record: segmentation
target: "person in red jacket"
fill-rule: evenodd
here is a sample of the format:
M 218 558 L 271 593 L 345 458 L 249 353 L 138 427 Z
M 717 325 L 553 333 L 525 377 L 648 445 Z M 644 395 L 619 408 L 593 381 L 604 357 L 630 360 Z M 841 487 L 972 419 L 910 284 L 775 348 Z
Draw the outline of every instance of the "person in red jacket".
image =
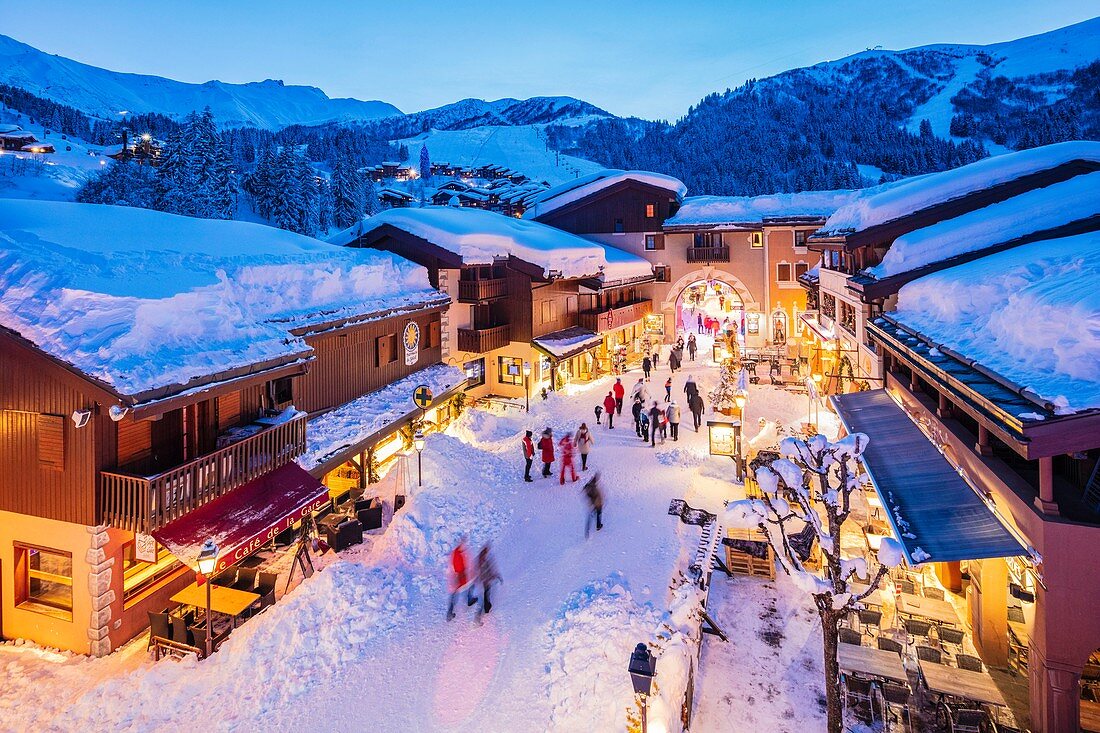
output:
M 451 571 L 449 575 L 450 597 L 446 618 L 449 622 L 455 617 L 454 608 L 456 598 L 462 591 L 466 591 L 467 606 L 472 606 L 479 600 L 472 595 L 473 587 L 473 580 L 468 570 L 469 565 L 465 547 L 465 537 L 461 537 L 458 543 L 451 553 Z
M 524 482 L 532 482 L 533 480 L 530 475 L 535 449 L 532 439 L 532 430 L 527 430 L 522 442 L 523 455 L 526 463 L 524 477 Z
M 606 396 L 603 403 L 607 416 L 609 429 L 613 429 L 613 420 L 616 409 L 616 400 L 612 391 L 609 391 Z
M 554 445 L 551 428 L 547 427 L 544 431 L 538 443 L 538 447 L 541 452 L 541 456 L 544 466 L 542 473 L 542 477 L 551 477 L 551 472 L 550 467 L 554 460 Z
M 617 377 L 612 389 L 614 395 L 616 406 L 616 414 L 621 415 L 622 411 L 625 392 L 625 388 L 620 379 Z
M 570 434 L 567 431 L 559 443 L 561 451 L 560 485 L 564 485 L 565 481 L 566 470 L 568 469 L 571 474 L 573 483 L 578 480 L 574 464 L 574 444 Z

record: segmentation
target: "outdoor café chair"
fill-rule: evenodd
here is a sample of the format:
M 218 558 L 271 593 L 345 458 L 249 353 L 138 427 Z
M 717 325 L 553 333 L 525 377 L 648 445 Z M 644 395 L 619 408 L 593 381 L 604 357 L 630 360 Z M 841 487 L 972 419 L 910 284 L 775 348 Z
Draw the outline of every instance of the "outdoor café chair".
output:
M 864 633 L 870 634 L 869 627 L 873 627 L 877 630 L 880 629 L 882 613 L 871 609 L 863 609 L 858 612 L 861 626 Z
M 942 626 L 937 629 L 938 637 L 942 645 L 952 645 L 956 647 L 961 647 L 965 636 L 965 632 L 959 629 Z
M 912 595 L 916 595 L 916 586 L 912 581 L 905 579 L 905 580 L 896 580 L 897 590 L 900 593 L 904 593 Z
M 237 567 L 232 567 L 213 577 L 212 583 L 215 585 L 226 587 L 231 587 L 236 582 L 237 574 Z
M 909 705 L 911 694 L 910 688 L 906 685 L 885 681 L 882 686 L 883 716 L 887 726 L 887 730 L 891 730 L 895 721 L 907 724 L 910 718 Z
M 155 612 L 149 611 L 148 615 L 150 627 L 150 634 L 147 649 L 153 646 L 157 638 L 166 639 L 171 639 L 171 630 L 168 612 Z
M 911 618 L 905 620 L 905 630 L 907 634 L 907 643 L 911 645 L 915 643 L 918 638 L 922 638 L 927 641 L 932 627 L 930 622 Z
M 944 591 L 938 588 L 930 587 L 925 587 L 923 590 L 924 597 L 932 599 L 941 600 L 945 599 Z
M 942 653 L 936 648 L 921 645 L 916 647 L 918 659 L 939 664 L 943 664 Z
M 959 654 L 955 657 L 958 668 L 976 672 L 983 672 L 983 664 L 980 658 L 967 654 Z
M 199 626 L 191 626 L 189 630 L 192 635 L 194 641 L 194 645 L 199 651 L 199 658 L 205 657 L 207 631 L 205 625 Z M 213 641 L 213 650 L 217 650 L 222 641 L 230 634 L 230 628 L 228 627 L 220 634 L 215 633 Z
M 844 678 L 845 696 L 846 704 L 856 707 L 866 705 L 870 711 L 872 722 L 874 719 L 874 713 L 872 697 L 872 682 L 855 677 L 847 676 Z
M 862 644 L 862 634 L 858 631 L 846 628 L 839 628 L 839 641 L 842 643 L 850 644 L 858 646 Z
M 903 646 L 895 640 L 884 637 L 879 637 L 877 640 L 877 645 L 880 650 L 891 651 L 899 654 L 900 656 L 903 652 Z
M 952 710 L 949 718 L 950 722 L 950 730 L 954 733 L 981 733 L 983 724 L 988 721 L 988 715 L 984 710 L 966 709 Z
M 258 573 L 258 568 L 241 568 L 238 570 L 237 581 L 230 586 L 237 590 L 247 591 L 251 592 L 255 586 Z
M 276 573 L 261 572 L 259 573 L 257 586 L 254 592 L 261 596 L 259 600 L 252 606 L 257 614 L 270 606 L 275 604 L 275 590 L 278 577 Z
M 193 637 L 189 631 L 186 620 L 182 616 L 170 615 L 171 636 L 171 640 L 179 644 L 190 646 L 194 646 L 194 641 Z

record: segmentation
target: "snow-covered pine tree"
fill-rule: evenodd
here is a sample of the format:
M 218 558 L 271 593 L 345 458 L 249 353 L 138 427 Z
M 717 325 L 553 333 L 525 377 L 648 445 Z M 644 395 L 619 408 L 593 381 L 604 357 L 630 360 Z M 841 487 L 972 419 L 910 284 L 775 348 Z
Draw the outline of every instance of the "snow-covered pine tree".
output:
M 851 512 L 851 495 L 861 487 L 854 465 L 870 440 L 863 433 L 854 433 L 832 444 L 821 434 L 805 440 L 788 436 L 779 443 L 782 456 L 760 466 L 754 473 L 763 498 L 729 502 L 723 517 L 724 526 L 762 531 L 774 549 L 777 562 L 802 590 L 812 595 L 823 629 L 824 666 L 828 733 L 842 733 L 842 708 L 838 653 L 839 621 L 861 607 L 861 601 L 872 593 L 889 569 L 901 565 L 905 557 L 900 543 L 891 538 L 883 538 L 877 557 L 878 565 L 872 571 L 864 557 L 842 557 L 841 532 Z M 794 539 L 809 526 L 822 558 L 820 574 L 806 568 Z M 870 578 L 869 587 L 861 593 L 853 593 L 850 583 L 854 577 Z
M 365 192 L 364 213 L 369 216 L 372 216 L 380 211 L 382 207 L 379 198 L 377 187 L 373 181 L 367 180 L 364 188 Z
M 710 399 L 713 410 L 727 415 L 732 414 L 737 405 L 735 401 L 739 391 L 738 386 L 739 371 L 736 361 L 729 359 L 721 363 L 720 380 L 710 394 Z
M 300 222 L 300 212 L 303 207 L 302 196 L 296 162 L 296 156 L 289 146 L 284 146 L 275 158 L 272 168 L 269 184 L 269 209 L 267 216 L 278 228 L 295 231 Z
M 194 210 L 193 196 L 197 186 L 196 170 L 193 161 L 189 124 L 185 124 L 181 129 L 169 136 L 162 150 L 161 163 L 157 169 L 158 187 L 158 209 L 172 213 L 187 215 L 192 215 Z
M 366 208 L 366 199 L 364 183 L 361 175 L 347 156 L 338 154 L 331 176 L 331 198 L 332 218 L 336 227 L 343 229 L 348 227 L 360 220 Z
M 427 181 L 431 176 L 431 166 L 430 157 L 427 145 L 425 143 L 421 148 L 419 155 L 419 172 L 421 181 Z

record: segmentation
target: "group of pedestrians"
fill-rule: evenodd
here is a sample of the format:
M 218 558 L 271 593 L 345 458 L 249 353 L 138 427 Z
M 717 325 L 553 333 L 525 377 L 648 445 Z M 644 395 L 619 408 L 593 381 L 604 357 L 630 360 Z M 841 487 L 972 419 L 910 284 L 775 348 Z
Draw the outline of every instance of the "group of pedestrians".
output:
M 582 422 L 575 434 L 566 433 L 557 443 L 561 466 L 559 480 L 564 486 L 566 473 L 569 473 L 573 482 L 578 481 L 578 475 L 575 469 L 575 455 L 580 455 L 582 471 L 587 470 L 588 457 L 595 440 L 586 423 Z M 551 428 L 546 426 L 537 444 L 533 443 L 533 431 L 527 429 L 520 443 L 525 461 L 524 482 L 532 482 L 531 471 L 535 455 L 537 450 L 543 464 L 542 476 L 548 478 L 552 476 L 551 467 L 556 458 L 554 436 Z
M 475 566 L 471 568 L 466 549 L 466 537 L 461 537 L 458 543 L 451 553 L 451 565 L 449 577 L 450 597 L 446 617 L 448 621 L 455 618 L 455 602 L 464 592 L 468 608 L 478 603 L 479 597 L 475 593 L 477 586 L 481 587 L 481 605 L 476 613 L 479 623 L 483 615 L 492 611 L 491 592 L 494 585 L 502 581 L 488 542 L 479 550 Z
M 727 317 L 721 321 L 717 318 L 699 313 L 697 321 L 697 332 L 700 334 L 708 334 L 716 338 L 720 330 L 728 329 L 729 325 L 729 318 Z

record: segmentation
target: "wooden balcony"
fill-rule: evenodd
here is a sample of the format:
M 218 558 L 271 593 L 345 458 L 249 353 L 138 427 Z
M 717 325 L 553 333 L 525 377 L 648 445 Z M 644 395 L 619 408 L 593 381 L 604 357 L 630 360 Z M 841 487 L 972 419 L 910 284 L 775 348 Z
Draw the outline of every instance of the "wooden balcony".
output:
M 728 246 L 718 246 L 716 247 L 686 247 L 687 263 L 730 262 L 730 251 Z
M 468 329 L 462 328 L 458 329 L 458 347 L 459 351 L 467 352 L 484 353 L 506 346 L 510 342 L 511 331 L 509 323 L 493 327 Z
M 607 308 L 582 311 L 579 315 L 579 326 L 598 333 L 603 333 L 617 330 L 641 319 L 652 312 L 652 301 L 648 299 L 641 299 L 630 303 Z
M 495 278 L 482 280 L 459 280 L 459 302 L 473 303 L 505 297 L 507 293 L 507 282 L 505 278 Z
M 286 422 L 266 428 L 255 434 L 223 448 L 153 476 L 139 476 L 116 472 L 101 471 L 102 522 L 118 528 L 146 534 L 198 508 L 216 498 L 293 460 L 304 452 L 306 445 L 306 415 L 300 415 Z

